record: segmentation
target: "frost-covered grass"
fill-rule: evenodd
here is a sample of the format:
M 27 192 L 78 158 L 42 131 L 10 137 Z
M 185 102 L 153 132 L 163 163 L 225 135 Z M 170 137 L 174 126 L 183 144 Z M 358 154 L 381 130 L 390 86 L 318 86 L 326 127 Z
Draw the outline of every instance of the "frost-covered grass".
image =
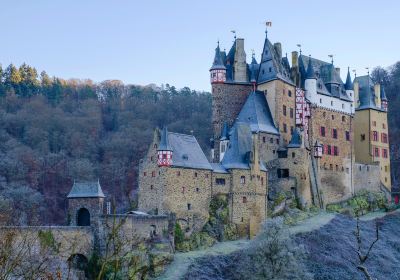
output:
M 363 276 L 356 267 L 358 257 L 355 249 L 357 244 L 354 234 L 356 223 L 355 219 L 340 214 L 328 213 L 320 213 L 289 228 L 293 243 L 303 248 L 305 253 L 298 261 L 300 265 L 299 268 L 312 275 L 301 279 L 316 279 L 327 280 L 331 279 L 350 280 L 364 280 Z M 399 236 L 400 226 L 400 211 L 390 213 L 378 212 L 367 214 L 361 220 L 361 233 L 364 249 L 369 246 L 375 236 L 375 218 L 380 220 L 380 238 L 373 248 L 368 259 L 365 264 L 374 279 L 383 279 L 400 280 L 400 240 Z M 213 255 L 206 253 L 186 263 L 185 271 L 179 271 L 174 278 L 161 278 L 165 279 L 240 279 L 237 272 L 248 272 L 246 279 L 261 279 L 254 270 L 255 263 L 242 261 L 246 256 L 246 250 L 254 245 L 253 241 L 245 242 L 245 249 L 239 247 L 229 254 L 230 249 L 219 255 L 216 251 Z

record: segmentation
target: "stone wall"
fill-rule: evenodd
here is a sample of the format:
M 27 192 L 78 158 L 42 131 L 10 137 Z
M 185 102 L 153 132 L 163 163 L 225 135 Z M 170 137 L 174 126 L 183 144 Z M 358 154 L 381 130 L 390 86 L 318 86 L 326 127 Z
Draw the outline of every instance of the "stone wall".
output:
M 261 131 L 258 135 L 259 139 L 258 138 L 259 148 L 260 160 L 264 162 L 267 162 L 273 160 L 277 158 L 277 151 L 279 147 L 279 143 L 280 139 L 279 135 L 270 134 L 262 132 Z
M 232 126 L 239 113 L 243 106 L 249 94 L 252 90 L 251 84 L 245 83 L 241 84 L 229 83 L 222 84 L 212 84 L 212 122 L 214 139 L 214 143 L 215 155 L 214 162 L 219 162 L 219 141 L 221 132 L 224 122 L 228 123 L 230 127 Z
M 24 270 L 34 269 L 33 273 L 39 273 L 39 269 L 46 271 L 46 276 L 52 275 L 56 279 L 56 274 L 60 274 L 62 279 L 84 279 L 84 272 L 76 269 L 72 266 L 70 261 L 77 255 L 82 256 L 82 259 L 87 262 L 92 254 L 94 246 L 94 236 L 92 228 L 88 227 L 56 226 L 40 226 L 32 227 L 27 226 L 23 227 L 0 227 L 0 238 L 4 238 L 8 234 L 12 234 L 12 245 L 16 247 L 12 250 L 11 254 L 19 254 L 20 261 L 19 264 L 20 268 Z
M 371 164 L 355 163 L 354 168 L 354 188 L 355 194 L 362 190 L 366 190 L 379 192 L 381 187 L 380 174 L 380 168 L 379 164 Z
M 102 215 L 104 210 L 104 198 L 68 198 L 68 224 L 72 226 L 78 226 L 78 211 L 81 209 L 87 209 L 90 214 L 90 225 L 94 225 L 97 224 L 99 215 Z
M 291 128 L 294 129 L 295 125 L 295 87 L 280 80 L 273 80 L 273 81 L 258 85 L 258 90 L 263 91 L 266 96 L 267 101 L 276 126 L 281 134 L 281 145 L 285 146 L 290 142 L 291 136 Z M 286 114 L 284 111 L 284 105 L 286 108 Z M 293 114 L 290 113 L 291 109 L 292 109 Z
M 209 215 L 208 209 L 212 193 L 211 189 L 212 183 L 212 174 L 211 170 L 192 169 L 172 167 L 170 168 L 165 168 L 161 174 L 165 176 L 164 195 L 161 213 L 168 213 L 172 212 L 176 214 L 177 220 L 182 220 L 186 221 L 189 227 L 199 231 L 208 219 Z

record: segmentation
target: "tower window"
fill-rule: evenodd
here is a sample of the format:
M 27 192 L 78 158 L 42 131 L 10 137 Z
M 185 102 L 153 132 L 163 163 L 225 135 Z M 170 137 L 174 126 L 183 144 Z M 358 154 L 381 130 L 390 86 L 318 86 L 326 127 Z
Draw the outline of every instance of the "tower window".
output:
M 216 178 L 216 182 L 215 180 L 216 184 L 217 185 L 225 185 L 225 179 L 223 178 Z
M 192 206 L 189 202 L 187 205 L 187 209 L 190 210 L 192 209 Z
M 177 176 L 179 176 L 181 175 L 180 171 L 177 171 L 176 175 L 177 173 Z
M 286 107 L 287 106 L 283 105 L 283 115 L 286 116 L 287 115 L 286 111 Z
M 197 179 L 198 173 L 196 171 L 194 174 L 194 178 L 195 176 Z
M 264 144 L 266 141 L 266 137 L 263 137 L 262 139 Z
M 289 169 L 282 169 L 278 168 L 277 171 L 278 178 L 285 178 L 289 177 Z
M 332 129 L 332 137 L 335 139 L 339 138 L 338 137 L 337 133 L 337 129 Z
M 325 137 L 326 132 L 325 134 L 325 128 L 326 127 L 322 126 L 320 128 L 320 135 L 323 137 Z
M 147 174 L 147 172 L 143 172 L 143 176 L 146 176 Z
M 198 193 L 199 192 L 199 188 L 196 188 L 196 192 Z
M 290 89 L 288 92 L 288 96 L 291 97 L 292 95 L 292 93 Z
M 350 132 L 348 131 L 346 131 L 345 134 L 346 141 L 350 141 Z
M 245 176 L 241 176 L 240 178 L 240 182 L 241 184 L 245 184 Z
M 272 144 L 273 142 L 273 138 L 270 138 L 269 142 Z
M 364 141 L 365 139 L 365 134 L 361 134 L 361 141 Z
M 155 177 L 155 171 L 152 171 L 152 177 Z
M 293 108 L 290 108 L 290 118 L 293 118 L 294 116 L 294 112 Z
M 331 115 L 332 120 L 334 120 L 334 115 Z
M 287 133 L 287 126 L 284 122 L 283 127 L 283 132 L 286 133 Z
M 247 197 L 243 196 L 245 197 L 242 197 L 242 199 L 243 203 L 247 203 Z
M 345 122 L 345 116 L 342 116 L 342 122 Z

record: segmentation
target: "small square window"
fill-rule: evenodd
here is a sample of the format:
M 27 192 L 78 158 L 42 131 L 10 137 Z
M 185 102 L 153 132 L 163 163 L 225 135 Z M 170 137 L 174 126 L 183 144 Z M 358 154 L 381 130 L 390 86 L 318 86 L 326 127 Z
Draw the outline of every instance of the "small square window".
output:
M 247 197 L 242 197 L 242 199 L 243 203 L 247 203 Z
M 189 202 L 187 205 L 187 209 L 190 210 L 192 209 L 192 206 Z

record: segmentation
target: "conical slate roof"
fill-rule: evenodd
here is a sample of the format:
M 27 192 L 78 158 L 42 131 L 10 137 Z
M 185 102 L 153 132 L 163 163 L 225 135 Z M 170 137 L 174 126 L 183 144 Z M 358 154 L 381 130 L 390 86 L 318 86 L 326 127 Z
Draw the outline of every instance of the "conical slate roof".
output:
M 385 92 L 384 87 L 385 86 L 381 85 L 381 89 L 380 90 L 381 96 L 380 96 L 382 101 L 387 101 L 386 93 Z
M 352 79 L 351 79 L 349 67 L 348 66 L 348 70 L 345 86 L 345 90 L 352 90 L 354 89 Z
M 169 143 L 168 135 L 168 131 L 166 126 L 164 126 L 163 131 L 162 129 L 160 144 L 159 143 L 158 151 L 172 151 L 172 149 Z
M 228 140 L 229 138 L 229 127 L 227 122 L 224 122 L 223 127 L 221 132 L 221 136 L 220 140 Z
M 297 148 L 301 147 L 302 141 L 301 137 L 296 127 L 293 131 L 292 137 L 287 147 L 288 148 Z
M 247 99 L 238 116 L 237 121 L 239 122 L 246 123 L 249 125 L 252 132 L 264 132 L 274 134 L 279 134 L 279 132 L 275 126 L 273 120 L 269 107 L 263 92 L 259 91 L 254 91 L 250 93 Z
M 316 79 L 316 77 L 311 61 L 311 59 L 309 59 L 308 64 L 307 70 L 306 79 Z
M 227 69 L 226 68 L 223 62 L 219 46 L 219 42 L 215 51 L 215 55 L 213 63 L 211 68 L 210 69 L 210 70 L 225 69 Z

